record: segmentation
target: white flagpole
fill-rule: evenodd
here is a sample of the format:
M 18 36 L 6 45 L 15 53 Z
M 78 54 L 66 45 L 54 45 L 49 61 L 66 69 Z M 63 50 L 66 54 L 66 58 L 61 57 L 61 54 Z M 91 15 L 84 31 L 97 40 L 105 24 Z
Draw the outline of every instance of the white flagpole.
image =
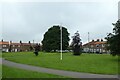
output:
M 60 60 L 62 60 L 62 26 L 60 24 L 61 36 L 61 49 L 60 52 L 61 50 Z

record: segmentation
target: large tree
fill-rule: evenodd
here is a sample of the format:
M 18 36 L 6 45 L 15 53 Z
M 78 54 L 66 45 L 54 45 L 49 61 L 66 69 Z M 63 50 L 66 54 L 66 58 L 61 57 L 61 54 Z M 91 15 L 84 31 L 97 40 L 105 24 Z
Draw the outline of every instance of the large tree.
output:
M 43 41 L 42 42 L 43 46 L 43 50 L 49 52 L 53 50 L 53 51 L 60 50 L 61 43 L 60 39 L 61 41 L 61 30 L 59 24 L 58 26 L 54 26 L 48 29 L 48 30 L 44 35 Z M 62 46 L 63 50 L 67 49 L 67 48 L 69 44 L 68 41 L 69 43 L 69 34 L 66 28 L 64 27 L 62 27 Z
M 107 39 L 108 47 L 108 48 L 113 56 L 117 56 L 116 55 L 120 56 L 120 20 L 116 21 L 118 22 L 111 24 L 114 26 L 113 31 L 113 33 L 109 33 L 106 38 Z

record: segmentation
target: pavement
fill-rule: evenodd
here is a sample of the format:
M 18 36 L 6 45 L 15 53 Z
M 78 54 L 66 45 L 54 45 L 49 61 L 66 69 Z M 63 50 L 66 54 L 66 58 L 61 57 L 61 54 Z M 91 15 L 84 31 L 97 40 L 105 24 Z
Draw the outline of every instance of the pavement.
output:
M 21 69 L 33 71 L 46 73 L 58 75 L 63 76 L 74 78 L 118 78 L 118 75 L 107 75 L 97 74 L 85 73 L 77 72 L 69 71 L 59 70 L 46 68 L 34 66 L 30 65 L 17 63 L 3 59 L 0 58 L 0 64 L 2 61 L 2 64 L 7 66 Z

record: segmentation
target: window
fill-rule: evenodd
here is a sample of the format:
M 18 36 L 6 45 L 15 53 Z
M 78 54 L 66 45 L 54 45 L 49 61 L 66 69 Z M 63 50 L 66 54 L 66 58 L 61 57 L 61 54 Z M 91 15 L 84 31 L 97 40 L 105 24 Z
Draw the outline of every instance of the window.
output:
M 105 47 L 104 43 L 103 45 L 102 43 L 102 47 Z
M 99 47 L 99 44 L 97 44 L 96 47 Z
M 6 49 L 2 49 L 2 51 L 6 51 Z
M 6 47 L 6 45 L 3 45 L 3 47 Z
M 90 46 L 93 48 L 93 45 Z
M 15 45 L 12 46 L 15 47 Z

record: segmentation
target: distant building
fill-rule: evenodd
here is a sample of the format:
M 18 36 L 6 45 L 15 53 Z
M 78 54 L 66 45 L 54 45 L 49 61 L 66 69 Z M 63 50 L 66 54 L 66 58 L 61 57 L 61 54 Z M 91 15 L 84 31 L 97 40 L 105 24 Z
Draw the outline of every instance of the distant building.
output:
M 92 41 L 83 45 L 83 52 L 90 53 L 109 53 L 110 51 L 106 49 L 107 44 L 108 45 L 106 41 L 104 41 L 101 39 L 102 40 L 97 39 L 96 41 L 92 40 Z
M 10 43 L 10 45 L 9 49 L 10 47 L 9 52 L 17 52 L 21 51 L 21 43 Z
M 5 52 L 9 52 L 9 42 L 5 41 L 1 41 L 0 44 L 0 51 Z
M 27 43 L 22 43 L 20 40 L 20 43 L 15 43 L 11 41 L 2 41 L 4 40 L 0 41 L 0 51 L 5 52 L 18 52 L 27 51 L 31 51 L 37 43 L 29 43 L 31 42 Z M 40 44 L 39 43 L 39 45 L 40 45 Z

